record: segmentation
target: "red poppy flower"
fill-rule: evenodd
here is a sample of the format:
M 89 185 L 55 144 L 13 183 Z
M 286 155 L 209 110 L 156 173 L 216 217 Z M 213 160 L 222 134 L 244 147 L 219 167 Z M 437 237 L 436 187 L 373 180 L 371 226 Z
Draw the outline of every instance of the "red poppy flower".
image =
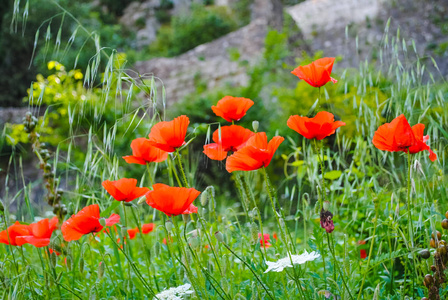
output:
M 227 156 L 227 152 L 232 151 L 236 151 L 244 146 L 247 141 L 250 137 L 255 134 L 251 131 L 241 126 L 235 125 L 231 125 L 229 126 L 224 126 L 214 132 L 212 138 L 215 143 L 204 145 L 204 152 L 210 159 L 217 160 L 224 160 Z
M 67 241 L 79 240 L 82 236 L 86 234 L 100 232 L 103 228 L 99 221 L 100 215 L 99 207 L 96 203 L 85 207 L 75 215 L 73 215 L 66 221 L 62 224 L 61 231 L 64 239 Z M 105 219 L 107 227 L 115 224 L 119 222 L 120 216 L 116 214 L 112 214 L 108 219 Z
M 146 194 L 149 190 L 148 188 L 144 187 L 141 188 L 136 186 L 137 184 L 137 180 L 132 178 L 123 178 L 117 181 L 113 181 L 105 180 L 102 184 L 103 186 L 112 197 L 118 201 L 122 201 L 129 202 Z
M 266 133 L 260 132 L 252 136 L 247 142 L 245 146 L 227 158 L 226 165 L 227 172 L 240 171 L 247 171 L 256 170 L 262 167 L 267 167 L 280 144 L 284 141 L 284 137 L 274 136 L 268 144 Z
M 218 116 L 223 118 L 227 121 L 230 122 L 234 121 L 238 121 L 245 115 L 247 111 L 254 103 L 253 101 L 247 98 L 239 97 L 226 96 L 218 101 L 217 105 L 211 107 L 214 113 Z
M 304 66 L 300 66 L 293 70 L 291 73 L 297 76 L 301 79 L 305 81 L 309 84 L 314 87 L 319 87 L 323 86 L 330 81 L 336 84 L 337 80 L 331 77 L 330 76 L 332 71 L 333 65 L 335 58 L 329 58 L 327 57 L 325 58 L 318 59 L 310 64 Z
M 147 234 L 153 231 L 154 227 L 154 223 L 151 223 L 147 224 L 143 224 L 141 229 L 143 234 Z M 138 227 L 136 227 L 132 229 L 128 229 L 127 231 L 130 239 L 134 239 L 135 238 L 137 233 L 139 233 L 139 231 Z
M 160 122 L 154 125 L 151 129 L 149 136 L 150 143 L 156 147 L 164 151 L 169 152 L 174 152 L 178 148 L 185 144 L 185 138 L 187 130 L 189 123 L 189 117 L 183 115 L 176 118 L 171 121 L 166 121 Z
M 407 149 L 403 150 L 405 152 L 409 151 L 409 153 L 413 154 L 426 150 L 430 153 L 429 157 L 431 161 L 435 161 L 437 158 L 437 156 L 430 148 L 426 143 L 429 139 L 429 135 L 424 136 L 423 134 L 425 126 L 425 125 L 420 123 L 413 126 L 412 125 L 412 130 L 414 134 L 415 138 L 415 144 Z
M 270 238 L 270 235 L 268 234 L 267 233 L 263 235 L 263 239 L 262 236 L 261 232 L 260 234 L 259 232 L 258 236 L 260 239 L 260 243 L 261 247 L 267 248 L 272 246 L 273 245 L 269 242 Z
M 17 238 L 21 236 L 28 236 L 29 234 L 29 230 L 28 225 L 22 225 L 17 221 L 12 225 L 7 228 L 7 229 L 0 232 L 0 243 L 16 246 L 24 245 L 18 243 Z
M 311 118 L 306 117 L 302 117 L 297 115 L 290 116 L 287 122 L 287 126 L 300 134 L 306 138 L 310 139 L 317 138 L 315 139 L 320 140 L 333 134 L 334 134 L 336 129 L 347 124 L 341 121 L 334 121 L 334 115 L 326 111 L 322 111 L 317 113 L 315 117 Z
M 128 231 L 127 232 L 129 236 L 130 239 L 134 239 L 139 231 L 138 227 L 135 228 L 126 230 Z
M 51 248 L 49 248 L 49 250 L 50 254 L 55 253 L 56 256 L 60 256 L 61 254 L 61 253 Z
M 166 214 L 167 216 L 183 214 L 197 213 L 197 208 L 191 203 L 199 196 L 200 192 L 193 188 L 173 187 L 163 184 L 153 184 L 153 190 L 146 194 L 147 204 L 156 209 Z
M 360 257 L 361 259 L 365 259 L 367 257 L 367 253 L 365 249 L 361 249 L 360 252 Z
M 32 244 L 36 247 L 44 247 L 49 245 L 51 236 L 54 230 L 57 229 L 58 221 L 58 217 L 54 217 L 50 220 L 48 219 L 44 219 L 35 223 L 28 225 L 28 229 L 29 231 L 28 235 L 20 236 L 16 237 L 16 241 L 18 245 L 28 244 Z
M 408 122 L 405 116 L 402 114 L 393 120 L 392 122 L 381 125 L 375 133 L 372 142 L 379 150 L 394 152 L 402 151 L 407 153 L 407 151 L 412 154 L 417 153 L 421 151 L 428 150 L 430 154 L 429 158 L 433 161 L 437 159 L 436 155 L 425 142 L 429 139 L 429 136 L 423 136 L 424 129 L 424 125 L 419 123 L 411 127 Z
M 147 234 L 153 231 L 155 226 L 155 224 L 153 223 L 149 223 L 147 224 L 143 224 L 142 227 L 142 232 L 143 234 Z
M 127 163 L 132 163 L 144 165 L 151 162 L 161 162 L 167 159 L 168 153 L 152 145 L 149 139 L 143 138 L 136 138 L 131 143 L 132 154 L 134 155 L 128 156 L 123 156 L 123 160 L 124 158 Z

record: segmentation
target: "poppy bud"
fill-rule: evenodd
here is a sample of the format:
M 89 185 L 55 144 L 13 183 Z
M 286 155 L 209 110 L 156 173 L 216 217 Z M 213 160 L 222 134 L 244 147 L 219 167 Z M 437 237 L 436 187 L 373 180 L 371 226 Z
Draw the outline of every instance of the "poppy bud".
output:
M 2 201 L 0 199 L 0 213 L 3 214 L 4 210 L 4 206 Z
M 105 218 L 101 218 L 100 217 L 99 222 L 101 225 L 101 226 L 105 227 L 103 226 L 106 226 L 106 222 Z
M 258 233 L 259 229 L 257 225 L 253 222 L 250 225 L 250 227 L 251 239 L 254 244 L 258 239 Z
M 171 232 L 173 228 L 173 223 L 169 220 L 168 219 L 165 223 L 165 226 L 168 232 Z
M 83 274 L 84 268 L 84 261 L 83 257 L 81 257 L 79 263 L 79 271 L 82 275 Z
M 160 254 L 160 243 L 158 242 L 156 242 L 153 248 L 155 256 L 158 257 Z
M 215 232 L 215 237 L 219 242 L 224 243 L 224 236 L 220 231 L 216 231 L 218 232 Z
M 205 190 L 201 195 L 200 202 L 202 206 L 206 206 L 208 203 L 208 196 Z
M 97 272 L 98 272 L 98 279 L 101 279 L 102 278 L 104 274 L 105 266 L 103 261 L 102 260 L 99 264 Z
M 428 259 L 430 256 L 430 251 L 426 250 L 428 249 L 424 249 L 419 252 L 420 257 L 424 259 Z
M 146 197 L 142 197 L 138 200 L 137 204 L 139 204 L 139 205 L 146 202 Z
M 71 272 L 72 265 L 72 261 L 71 256 L 67 256 L 66 259 L 66 265 L 69 271 L 70 270 Z
M 252 127 L 255 133 L 256 132 L 257 132 L 259 128 L 259 122 L 255 120 L 252 122 Z
M 200 238 L 198 236 L 194 236 L 189 239 L 189 244 L 190 244 L 192 248 L 196 249 L 199 248 L 200 244 Z
M 127 236 L 127 227 L 123 226 L 122 228 L 121 226 L 121 233 L 123 237 L 124 240 Z
M 438 231 L 436 231 L 438 241 L 439 240 L 441 239 L 441 233 Z M 434 231 L 431 236 L 432 236 L 433 240 L 435 238 Z
M 447 229 L 448 229 L 448 219 L 443 219 L 445 220 L 442 220 L 441 224 L 442 228 Z
M 53 252 L 54 253 L 50 253 L 50 259 L 51 263 L 53 266 L 54 268 L 56 265 L 56 261 L 57 257 L 55 253 Z
M 424 283 L 425 287 L 429 288 L 430 287 L 433 285 L 434 281 L 434 279 L 432 275 L 428 274 L 424 277 Z
M 131 202 L 124 202 L 124 205 L 130 207 L 134 206 L 133 205 L 133 203 Z
M 189 221 L 189 215 L 187 214 L 182 214 L 182 218 L 185 224 L 186 223 Z

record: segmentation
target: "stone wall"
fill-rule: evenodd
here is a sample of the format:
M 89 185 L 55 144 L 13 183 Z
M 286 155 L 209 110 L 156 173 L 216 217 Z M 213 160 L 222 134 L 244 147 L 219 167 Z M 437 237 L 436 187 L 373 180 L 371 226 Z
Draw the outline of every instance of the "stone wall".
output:
M 158 78 L 163 84 L 166 90 L 166 99 L 167 105 L 174 103 L 183 97 L 195 91 L 195 83 L 198 79 L 207 83 L 207 88 L 210 89 L 220 85 L 228 84 L 232 86 L 246 85 L 248 79 L 247 72 L 248 66 L 252 65 L 259 59 L 263 52 L 264 45 L 264 41 L 268 28 L 266 20 L 258 19 L 246 26 L 214 41 L 199 46 L 179 56 L 171 58 L 156 58 L 148 61 L 136 62 L 135 69 L 141 74 L 152 74 Z M 238 61 L 232 59 L 231 53 L 238 53 L 239 57 Z M 241 64 L 244 60 L 248 64 Z

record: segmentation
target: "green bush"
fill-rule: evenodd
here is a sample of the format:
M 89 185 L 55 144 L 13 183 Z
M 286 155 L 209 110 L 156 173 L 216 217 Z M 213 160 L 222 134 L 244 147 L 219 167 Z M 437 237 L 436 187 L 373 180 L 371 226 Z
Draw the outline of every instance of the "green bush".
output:
M 236 29 L 237 25 L 225 7 L 208 7 L 198 4 L 194 4 L 188 14 L 178 16 L 171 18 L 171 27 L 162 27 L 159 31 L 157 40 L 150 46 L 150 54 L 156 56 L 175 56 L 185 52 L 197 46 L 214 40 Z

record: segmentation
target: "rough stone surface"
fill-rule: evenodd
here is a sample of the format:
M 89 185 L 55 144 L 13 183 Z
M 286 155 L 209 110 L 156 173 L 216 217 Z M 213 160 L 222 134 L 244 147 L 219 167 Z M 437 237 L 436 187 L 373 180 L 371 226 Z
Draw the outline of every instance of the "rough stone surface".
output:
M 123 15 L 120 19 L 120 23 L 124 25 L 130 29 L 136 31 L 136 47 L 139 49 L 150 44 L 150 43 L 156 39 L 157 31 L 160 26 L 155 16 L 155 9 L 160 6 L 160 0 L 149 0 L 142 2 L 132 2 L 124 9 Z M 139 27 L 139 23 L 144 24 L 143 28 Z
M 0 107 L 0 129 L 6 123 L 12 123 L 10 124 L 18 123 L 22 123 L 22 120 L 25 115 L 29 110 L 29 108 L 27 107 Z
M 387 19 L 391 19 L 389 31 L 389 43 L 400 27 L 400 38 L 405 38 L 408 49 L 412 48 L 411 40 L 414 40 L 419 56 L 434 54 L 427 50 L 431 44 L 437 44 L 448 41 L 448 36 L 442 32 L 440 27 L 435 24 L 434 20 L 440 15 L 444 16 L 448 11 L 448 1 L 430 0 L 423 1 L 407 0 L 386 1 L 382 0 L 341 0 L 337 1 L 325 0 L 309 0 L 288 8 L 287 11 L 294 19 L 306 38 L 312 52 L 323 51 L 326 56 L 343 56 L 343 61 L 338 63 L 338 67 L 355 67 L 366 58 L 370 59 L 383 40 Z M 434 56 L 443 74 L 447 75 L 448 67 L 448 60 L 441 57 Z
M 163 82 L 166 90 L 166 99 L 167 105 L 174 103 L 183 97 L 195 91 L 195 81 L 202 80 L 207 83 L 207 88 L 213 88 L 219 85 L 227 84 L 238 86 L 246 84 L 248 77 L 246 73 L 248 65 L 254 64 L 261 55 L 263 51 L 264 41 L 268 26 L 266 21 L 259 19 L 252 22 L 248 25 L 236 31 L 209 43 L 201 45 L 179 56 L 172 58 L 158 58 L 147 61 L 137 62 L 135 66 L 136 70 L 141 74 L 153 74 Z M 230 52 L 238 53 L 239 57 L 238 61 L 232 60 Z M 249 64 L 241 64 L 240 61 L 247 61 Z

